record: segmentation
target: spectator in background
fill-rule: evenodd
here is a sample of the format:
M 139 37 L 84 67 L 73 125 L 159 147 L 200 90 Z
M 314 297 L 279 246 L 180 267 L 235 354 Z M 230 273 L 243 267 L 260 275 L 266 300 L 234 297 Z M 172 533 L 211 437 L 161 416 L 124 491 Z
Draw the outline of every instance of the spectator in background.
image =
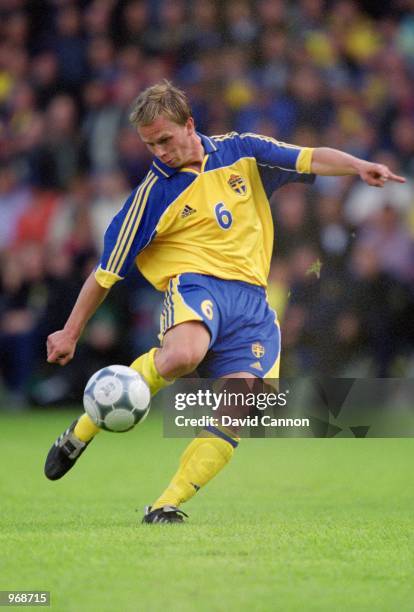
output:
M 392 375 L 391 366 L 394 358 L 401 349 L 405 350 L 407 345 L 413 341 L 413 327 L 409 324 L 413 322 L 412 307 L 412 295 L 407 287 L 396 283 L 382 268 L 378 251 L 370 245 L 361 243 L 354 248 L 352 255 L 352 281 L 349 285 L 348 292 L 348 303 L 351 311 L 359 324 L 359 330 L 364 341 L 365 353 L 373 356 L 373 365 L 369 373 L 374 376 L 381 377 Z
M 84 118 L 82 128 L 82 132 L 85 150 L 91 172 L 100 172 L 114 168 L 117 162 L 117 153 L 115 144 L 120 123 L 121 117 L 121 109 L 111 102 L 110 87 L 102 80 L 91 80 L 85 85 L 84 92 Z
M 317 244 L 316 224 L 311 220 L 311 214 L 306 192 L 302 185 L 290 185 L 276 195 L 271 203 L 274 204 L 276 224 L 275 225 L 275 252 L 279 253 L 282 257 L 290 255 L 300 247 L 307 243 Z
M 94 191 L 95 195 L 90 204 L 90 211 L 91 227 L 94 246 L 97 253 L 101 253 L 103 249 L 103 238 L 105 231 L 111 220 L 121 208 L 128 197 L 130 189 L 124 173 L 116 169 L 98 174 L 94 180 Z
M 318 242 L 322 259 L 324 263 L 324 268 L 329 267 L 330 271 L 334 272 L 338 274 L 342 274 L 346 265 L 346 258 L 348 254 L 351 241 L 351 236 L 349 230 L 343 222 L 341 201 L 337 198 L 330 196 L 320 196 L 316 203 L 316 214 L 318 226 Z
M 140 180 L 145 174 L 149 161 L 148 151 L 143 144 L 138 142 L 138 138 L 136 132 L 129 127 L 125 127 L 118 133 L 117 148 L 119 164 L 127 178 L 129 184 L 132 189 L 136 185 L 137 176 Z
M 159 7 L 157 27 L 153 29 L 152 43 L 152 52 L 158 55 L 168 56 L 168 60 L 172 68 L 177 69 L 186 61 L 188 47 L 191 39 L 191 28 L 188 22 L 186 4 L 184 0 L 162 0 Z
M 392 278 L 402 282 L 413 283 L 414 279 L 414 244 L 412 238 L 406 228 L 399 213 L 391 203 L 388 203 L 374 214 L 364 229 L 360 234 L 359 243 L 373 249 L 377 255 L 380 268 Z
M 200 56 L 201 53 L 216 50 L 222 47 L 224 43 L 224 38 L 222 30 L 222 25 L 219 17 L 217 0 L 195 0 L 191 3 L 189 23 L 190 22 L 191 35 L 186 52 L 188 62 Z
M 31 66 L 31 83 L 36 96 L 37 103 L 39 108 L 45 109 L 49 104 L 59 88 L 58 77 L 58 60 L 56 55 L 50 51 L 44 51 L 36 56 L 32 61 Z
M 20 182 L 16 171 L 11 163 L 0 168 L 0 253 L 8 251 L 15 243 L 17 236 L 17 230 L 20 217 L 27 210 L 30 205 L 32 195 L 31 189 Z
M 1 364 L 0 368 L 6 388 L 9 392 L 8 400 L 13 407 L 20 407 L 24 405 L 30 379 L 36 366 L 37 351 L 39 345 L 38 327 L 46 297 L 46 290 L 44 281 L 43 252 L 41 245 L 26 243 L 19 248 L 8 252 L 3 258 L 1 280 L 0 319 L 0 344 Z
M 130 45 L 137 46 L 147 53 L 151 51 L 152 47 L 152 33 L 150 27 L 150 4 L 144 0 L 129 0 L 125 3 L 120 3 L 117 7 L 121 9 L 121 13 L 115 23 L 114 34 L 114 40 L 117 45 Z
M 398 149 L 401 167 L 412 176 L 414 173 L 414 134 L 413 125 L 414 103 L 414 95 L 413 93 L 412 106 L 412 111 L 411 116 L 405 115 L 401 116 L 393 122 L 391 133 L 392 140 L 396 150 Z
M 108 35 L 111 30 L 111 18 L 113 9 L 116 3 L 115 0 L 93 0 L 87 4 L 84 10 L 83 17 L 83 22 L 87 35 L 89 39 L 96 37 Z
M 85 175 L 79 174 L 73 178 L 70 184 L 68 192 L 61 198 L 60 203 L 51 219 L 45 240 L 50 247 L 59 248 L 69 251 L 72 257 L 76 259 L 90 256 L 94 254 L 91 223 L 89 211 L 89 206 L 94 194 L 92 180 Z
M 71 181 L 81 168 L 81 142 L 80 135 L 77 129 L 77 109 L 72 97 L 61 93 L 53 98 L 46 111 L 46 131 L 41 152 L 43 176 L 43 185 L 65 190 L 69 187 Z
M 58 7 L 55 22 L 56 32 L 50 32 L 50 47 L 57 57 L 60 85 L 60 89 L 78 98 L 87 74 L 86 69 L 86 46 L 84 37 L 82 31 L 82 18 L 80 10 L 76 5 L 72 4 L 63 4 Z
M 111 83 L 115 77 L 116 73 L 115 52 L 114 44 L 109 36 L 100 35 L 92 38 L 89 42 L 87 48 L 88 80 L 95 80 L 102 81 L 107 84 Z

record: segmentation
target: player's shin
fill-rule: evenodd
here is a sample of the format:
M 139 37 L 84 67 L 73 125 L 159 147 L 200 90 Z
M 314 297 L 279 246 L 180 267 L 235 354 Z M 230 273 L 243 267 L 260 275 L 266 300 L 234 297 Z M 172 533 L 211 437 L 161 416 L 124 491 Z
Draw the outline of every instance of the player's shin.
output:
M 239 439 L 215 427 L 212 427 L 202 431 L 200 435 L 191 442 L 184 452 L 180 461 L 179 468 L 167 488 L 152 506 L 152 510 L 168 505 L 177 507 L 188 500 L 202 487 L 221 471 L 224 466 L 229 462 L 238 443 Z

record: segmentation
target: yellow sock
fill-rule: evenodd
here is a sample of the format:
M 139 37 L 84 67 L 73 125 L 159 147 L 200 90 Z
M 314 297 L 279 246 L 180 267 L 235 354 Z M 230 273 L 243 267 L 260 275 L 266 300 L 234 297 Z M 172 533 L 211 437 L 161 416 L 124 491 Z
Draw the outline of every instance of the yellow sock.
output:
M 84 442 L 89 442 L 95 435 L 101 431 L 99 427 L 97 427 L 85 412 L 80 418 L 74 429 L 74 433 L 77 438 Z
M 166 505 L 178 506 L 182 503 L 189 500 L 200 488 L 208 483 L 229 462 L 238 443 L 238 439 L 214 427 L 209 427 L 190 443 L 181 457 L 179 468 L 167 488 L 153 504 L 152 509 L 160 508 Z
M 130 366 L 132 368 L 139 372 L 145 379 L 151 391 L 151 396 L 155 395 L 159 390 L 173 383 L 175 380 L 168 380 L 159 374 L 156 368 L 154 360 L 155 356 L 156 348 L 152 348 L 149 352 L 142 355 L 135 360 Z

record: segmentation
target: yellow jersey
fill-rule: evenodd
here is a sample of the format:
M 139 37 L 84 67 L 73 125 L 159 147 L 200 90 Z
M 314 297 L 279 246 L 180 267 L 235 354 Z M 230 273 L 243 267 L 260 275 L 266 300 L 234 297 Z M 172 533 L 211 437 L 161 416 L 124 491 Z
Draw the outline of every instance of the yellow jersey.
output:
M 106 289 L 123 278 L 134 264 L 156 289 L 164 291 L 170 279 L 182 273 L 197 273 L 229 280 L 238 280 L 266 287 L 273 247 L 274 234 L 272 216 L 268 199 L 274 190 L 291 181 L 311 182 L 314 178 L 311 172 L 312 149 L 299 147 L 280 142 L 272 138 L 250 133 L 240 134 L 233 132 L 227 135 L 208 137 L 200 134 L 205 154 L 200 172 L 185 167 L 177 169 L 168 167 L 156 158 L 144 179 L 132 193 L 119 213 L 114 217 L 105 234 L 104 250 L 95 274 L 97 282 Z

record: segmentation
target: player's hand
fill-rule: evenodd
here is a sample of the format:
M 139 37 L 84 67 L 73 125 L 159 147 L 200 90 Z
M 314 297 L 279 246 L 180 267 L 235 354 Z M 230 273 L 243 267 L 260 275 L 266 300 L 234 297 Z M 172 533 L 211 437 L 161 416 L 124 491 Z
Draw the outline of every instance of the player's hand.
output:
M 49 335 L 47 339 L 47 361 L 50 363 L 56 363 L 62 366 L 66 365 L 73 357 L 75 352 L 77 342 L 64 328 Z
M 392 173 L 389 168 L 385 165 L 366 162 L 362 166 L 359 172 L 361 179 L 365 181 L 368 185 L 378 187 L 383 187 L 387 181 L 394 181 L 400 183 L 405 183 L 406 179 L 403 177 Z

